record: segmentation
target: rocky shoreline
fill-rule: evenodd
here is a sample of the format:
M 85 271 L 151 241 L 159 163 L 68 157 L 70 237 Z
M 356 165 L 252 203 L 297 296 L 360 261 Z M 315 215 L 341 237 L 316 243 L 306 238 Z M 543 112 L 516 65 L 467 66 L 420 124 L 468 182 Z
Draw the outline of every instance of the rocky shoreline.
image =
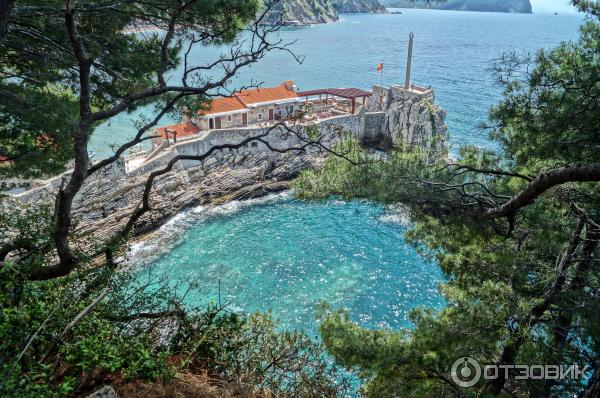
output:
M 136 222 L 133 233 L 136 241 L 155 231 L 174 216 L 188 209 L 200 206 L 219 205 L 235 200 L 246 200 L 289 189 L 291 181 L 303 170 L 321 167 L 329 153 L 319 147 L 311 147 L 298 151 L 273 152 L 261 144 L 244 146 L 234 150 L 220 150 L 201 162 L 187 160 L 175 162 L 171 171 L 155 179 L 149 200 L 151 209 Z M 89 177 L 75 199 L 73 206 L 73 223 L 72 236 L 76 237 L 76 249 L 90 255 L 100 252 L 103 245 L 119 233 L 141 202 L 146 183 L 150 174 L 167 166 L 175 156 L 203 153 L 211 146 L 239 142 L 264 130 L 260 129 L 215 130 L 197 139 L 178 142 L 170 146 L 166 151 L 135 169 L 127 171 L 122 159 L 106 167 Z M 396 85 L 389 88 L 374 86 L 372 95 L 380 101 L 373 101 L 355 114 L 332 117 L 314 125 L 323 137 L 321 144 L 331 148 L 341 141 L 343 134 L 350 134 L 368 147 L 390 147 L 402 141 L 415 146 L 443 148 L 447 132 L 444 111 L 434 105 L 434 95 L 432 89 L 413 87 L 410 91 Z M 6 199 L 1 205 L 21 208 L 46 206 L 52 209 L 57 191 L 69 176 L 68 172 L 45 182 L 42 186 Z M 272 130 L 267 138 L 272 148 L 290 148 L 301 143 Z M 301 130 L 305 127 L 295 126 Z
M 255 198 L 289 189 L 291 181 L 297 176 L 300 171 L 312 167 L 319 167 L 325 159 L 324 154 L 312 153 L 297 154 L 293 156 L 273 156 L 266 153 L 260 153 L 244 156 L 226 156 L 219 161 L 205 162 L 197 166 L 184 169 L 179 164 L 170 172 L 158 178 L 155 183 L 151 196 L 152 211 L 145 214 L 135 226 L 133 242 L 144 240 L 172 218 L 187 209 L 208 205 L 219 205 L 235 200 L 243 200 Z M 77 249 L 85 253 L 91 254 L 120 231 L 141 201 L 143 190 L 148 175 L 146 171 L 136 175 L 126 174 L 120 165 L 113 164 L 89 179 L 74 203 L 73 222 L 73 236 L 77 236 Z M 56 189 L 63 178 L 58 177 L 51 185 L 38 189 L 18 198 L 7 198 L 3 205 L 20 207 L 45 205 L 52 206 Z

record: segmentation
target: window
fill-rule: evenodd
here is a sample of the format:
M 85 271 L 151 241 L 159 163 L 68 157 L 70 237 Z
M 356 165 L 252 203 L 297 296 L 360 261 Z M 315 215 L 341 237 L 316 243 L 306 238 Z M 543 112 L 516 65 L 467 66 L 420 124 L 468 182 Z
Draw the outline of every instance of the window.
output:
M 232 121 L 232 115 L 228 115 L 227 117 L 227 121 L 230 122 Z
M 258 113 L 257 115 L 257 119 L 259 120 L 263 120 L 263 115 L 262 113 Z
M 251 145 L 251 147 L 258 147 L 258 143 L 256 142 L 252 142 Z

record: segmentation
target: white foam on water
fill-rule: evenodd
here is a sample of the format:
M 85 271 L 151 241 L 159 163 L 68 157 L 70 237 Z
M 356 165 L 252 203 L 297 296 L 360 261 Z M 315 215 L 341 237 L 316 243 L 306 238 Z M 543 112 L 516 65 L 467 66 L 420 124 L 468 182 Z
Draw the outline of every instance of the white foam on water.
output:
M 124 257 L 125 263 L 127 265 L 133 266 L 146 264 L 177 244 L 182 235 L 192 223 L 197 223 L 216 216 L 228 216 L 236 213 L 247 207 L 268 203 L 276 203 L 293 197 L 292 191 L 286 191 L 278 193 L 270 194 L 262 197 L 245 200 L 236 200 L 217 206 L 200 206 L 186 210 L 176 215 L 171 218 L 146 240 L 132 244 L 128 248 Z

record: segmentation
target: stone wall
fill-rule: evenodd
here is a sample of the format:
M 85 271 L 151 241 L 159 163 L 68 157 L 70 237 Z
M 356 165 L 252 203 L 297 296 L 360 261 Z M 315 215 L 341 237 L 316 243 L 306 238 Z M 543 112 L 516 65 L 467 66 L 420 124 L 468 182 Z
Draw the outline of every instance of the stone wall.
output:
M 365 114 L 364 125 L 364 132 L 362 140 L 366 146 L 376 147 L 381 145 L 381 128 L 386 112 L 379 111 L 381 112 L 369 112 Z
M 168 149 L 172 154 L 197 156 L 204 153 L 214 146 L 229 144 L 237 144 L 251 137 L 256 137 L 269 131 L 268 127 L 224 129 L 209 131 L 198 138 L 177 142 Z M 339 131 L 342 130 L 349 133 L 361 141 L 364 136 L 365 112 L 355 115 L 346 115 L 334 117 L 320 122 L 315 125 L 321 135 L 326 137 L 325 143 L 329 145 L 335 145 L 336 141 L 340 139 Z M 224 157 L 238 157 L 270 152 L 269 148 L 261 142 L 254 142 L 234 150 L 218 150 L 205 163 L 221 162 Z M 300 145 L 301 143 L 298 137 L 282 128 L 274 128 L 265 139 L 272 148 L 283 149 Z M 197 166 L 197 160 L 182 160 L 182 164 L 185 169 Z M 301 126 L 290 127 L 297 132 L 304 127 Z M 140 166 L 145 170 L 149 167 L 145 165 Z

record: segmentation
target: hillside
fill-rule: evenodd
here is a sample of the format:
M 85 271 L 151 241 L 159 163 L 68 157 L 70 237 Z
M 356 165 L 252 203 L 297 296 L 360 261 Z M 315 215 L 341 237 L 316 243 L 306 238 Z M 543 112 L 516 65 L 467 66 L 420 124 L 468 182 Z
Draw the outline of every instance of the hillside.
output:
M 333 5 L 339 13 L 386 13 L 386 7 L 378 0 L 332 0 Z
M 272 24 L 281 21 L 286 24 L 294 25 L 298 24 L 303 25 L 316 24 L 334 22 L 339 20 L 338 13 L 382 13 L 386 12 L 386 8 L 377 0 L 283 0 L 281 3 L 277 4 L 268 17 L 266 23 Z
M 430 6 L 426 6 L 421 2 L 414 3 L 408 0 L 382 0 L 383 4 L 388 7 L 407 8 L 430 8 L 446 10 L 472 11 L 495 12 L 520 13 L 532 13 L 532 7 L 529 0 L 448 0 L 442 4 L 434 4 Z
M 268 16 L 266 23 L 272 24 L 281 21 L 288 24 L 300 24 L 304 25 L 334 22 L 339 19 L 337 12 L 330 0 L 284 0 L 276 5 L 272 11 Z

